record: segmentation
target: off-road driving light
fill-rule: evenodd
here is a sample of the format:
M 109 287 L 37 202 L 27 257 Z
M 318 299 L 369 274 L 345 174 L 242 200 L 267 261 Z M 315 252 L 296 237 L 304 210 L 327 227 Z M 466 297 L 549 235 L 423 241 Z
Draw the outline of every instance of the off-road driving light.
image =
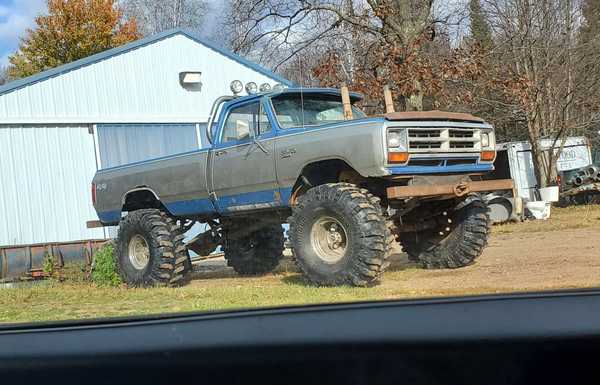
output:
M 410 155 L 406 152 L 388 152 L 388 163 L 406 163 Z
M 481 147 L 488 147 L 490 143 L 489 138 L 489 134 L 486 133 L 482 133 L 481 136 Z
M 279 83 L 277 84 L 273 87 L 273 91 L 278 92 L 279 92 L 283 91 L 286 87 L 282 84 Z
M 236 95 L 242 92 L 244 87 L 242 82 L 238 80 L 235 80 L 230 83 L 230 89 L 232 93 Z
M 245 87 L 246 92 L 250 95 L 255 94 L 258 92 L 258 87 L 256 83 L 252 82 L 248 82 Z
M 496 152 L 494 151 L 482 151 L 480 154 L 480 160 L 483 161 L 492 161 L 494 160 L 496 156 Z
M 271 85 L 268 83 L 265 83 L 261 84 L 259 89 L 261 93 L 267 92 L 271 91 Z

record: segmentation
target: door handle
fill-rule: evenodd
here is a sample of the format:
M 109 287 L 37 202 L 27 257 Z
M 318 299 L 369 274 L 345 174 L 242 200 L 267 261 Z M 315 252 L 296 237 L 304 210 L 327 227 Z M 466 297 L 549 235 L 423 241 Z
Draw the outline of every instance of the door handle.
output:
M 218 156 L 226 154 L 228 152 L 225 150 L 219 150 L 215 152 L 215 156 Z
M 264 153 L 268 155 L 269 153 L 269 152 L 262 144 L 262 143 L 257 140 L 255 140 L 255 142 L 259 149 L 264 152 Z

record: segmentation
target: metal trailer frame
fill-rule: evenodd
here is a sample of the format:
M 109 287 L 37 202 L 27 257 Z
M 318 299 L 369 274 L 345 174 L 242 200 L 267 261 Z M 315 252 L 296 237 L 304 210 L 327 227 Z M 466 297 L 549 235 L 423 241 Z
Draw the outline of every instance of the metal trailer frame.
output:
M 45 256 L 51 256 L 56 265 L 62 267 L 67 263 L 82 262 L 87 265 L 91 264 L 93 253 L 110 240 L 104 239 L 97 239 L 59 243 L 60 242 L 10 246 L 0 246 L 0 281 L 6 281 L 43 276 L 43 267 Z

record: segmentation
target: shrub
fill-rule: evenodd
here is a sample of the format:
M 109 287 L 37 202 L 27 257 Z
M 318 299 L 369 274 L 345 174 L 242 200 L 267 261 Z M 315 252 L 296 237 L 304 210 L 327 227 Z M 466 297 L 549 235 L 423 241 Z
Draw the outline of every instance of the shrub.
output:
M 53 257 L 51 254 L 46 253 L 44 256 L 43 261 L 43 271 L 47 276 L 51 277 L 54 275 L 55 269 L 55 265 Z
M 89 282 L 89 266 L 84 262 L 71 262 L 66 264 L 58 271 L 58 280 L 62 282 L 81 283 L 85 282 Z
M 67 263 L 63 266 L 56 262 L 54 258 L 51 254 L 44 254 L 42 269 L 45 275 L 51 280 L 62 282 L 66 281 L 73 282 L 82 282 L 89 281 L 89 270 L 87 264 L 84 262 L 71 262 Z
M 111 242 L 102 247 L 93 255 L 92 270 L 92 281 L 101 286 L 117 286 L 123 283 L 118 273 L 116 261 L 114 254 L 114 244 Z

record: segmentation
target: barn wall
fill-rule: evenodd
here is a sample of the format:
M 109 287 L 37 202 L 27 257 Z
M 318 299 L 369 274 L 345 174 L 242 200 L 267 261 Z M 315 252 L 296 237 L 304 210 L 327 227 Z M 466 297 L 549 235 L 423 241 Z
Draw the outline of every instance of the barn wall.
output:
M 0 121 L 4 123 L 121 123 L 184 122 L 193 123 L 206 122 L 213 102 L 219 95 L 230 94 L 229 85 L 232 80 L 238 79 L 244 82 L 254 81 L 258 84 L 267 82 L 273 85 L 276 81 L 181 34 L 177 34 L 152 43 L 74 70 L 14 90 L 0 95 Z M 188 91 L 179 84 L 179 74 L 183 71 L 201 71 L 202 87 L 200 91 Z
M 104 229 L 86 229 L 85 221 L 98 220 L 91 202 L 90 184 L 96 169 L 96 163 L 93 137 L 86 126 L 54 125 L 37 126 L 33 125 L 0 125 L 0 246 L 104 238 Z
M 198 139 L 197 124 L 98 124 L 97 129 L 100 154 L 100 168 L 103 169 L 165 156 L 199 149 Z
M 84 59 L 81 66 L 75 63 L 0 87 L 0 245 L 60 242 L 102 238 L 109 233 L 108 229 L 87 229 L 84 222 L 97 219 L 91 203 L 90 182 L 104 154 L 105 167 L 135 161 L 142 157 L 185 150 L 190 146 L 197 146 L 200 135 L 202 148 L 207 146 L 206 124 L 213 101 L 221 95 L 230 94 L 229 83 L 234 79 L 274 85 L 283 79 L 272 76 L 243 60 L 235 60 L 229 55 L 207 46 L 184 33 L 176 32 L 130 44 L 128 48 Z M 181 71 L 200 71 L 203 85 L 200 91 L 188 91 L 178 83 Z M 147 142 L 138 148 L 132 143 L 152 137 L 161 142 L 169 128 L 178 136 L 165 145 Z M 104 133 L 88 134 L 88 126 L 98 126 L 111 125 Z M 192 138 L 192 126 L 197 136 Z M 103 143 L 94 142 L 95 137 Z

